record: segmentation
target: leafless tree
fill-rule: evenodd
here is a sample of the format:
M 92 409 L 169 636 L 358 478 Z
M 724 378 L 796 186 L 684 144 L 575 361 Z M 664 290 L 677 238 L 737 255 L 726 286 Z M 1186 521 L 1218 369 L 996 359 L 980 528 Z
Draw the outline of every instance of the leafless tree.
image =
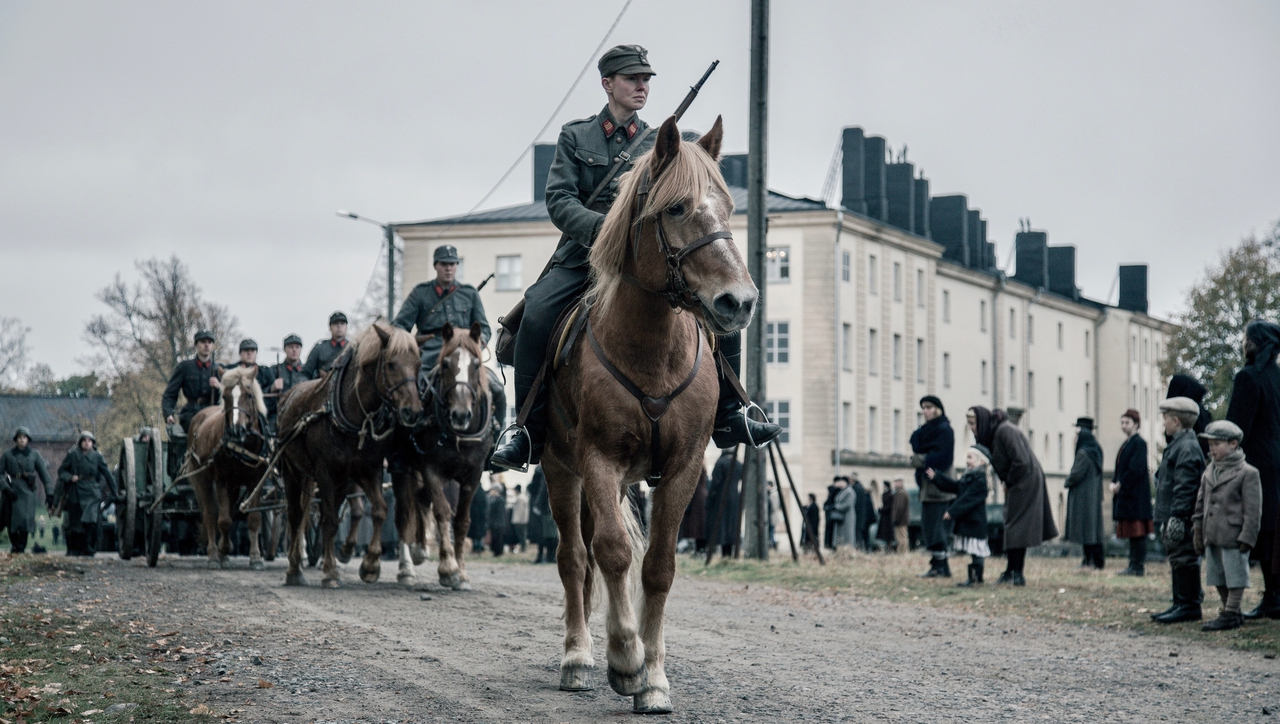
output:
M 0 390 L 12 386 L 25 369 L 27 352 L 26 337 L 30 329 L 22 325 L 21 320 L 15 317 L 0 317 Z

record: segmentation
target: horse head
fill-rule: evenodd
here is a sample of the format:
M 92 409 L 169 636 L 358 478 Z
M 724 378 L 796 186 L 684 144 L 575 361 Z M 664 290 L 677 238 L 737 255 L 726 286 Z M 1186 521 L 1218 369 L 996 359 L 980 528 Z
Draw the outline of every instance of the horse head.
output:
M 618 200 L 611 210 L 592 249 L 591 262 L 596 274 L 595 300 L 606 304 L 620 282 L 629 281 L 661 296 L 673 306 L 685 307 L 701 317 L 715 333 L 726 334 L 747 327 L 756 311 L 758 291 L 732 239 L 728 226 L 735 207 L 718 165 L 723 129 L 719 116 L 710 131 L 695 142 L 683 141 L 673 116 L 660 127 L 653 151 L 638 160 L 633 170 L 624 178 Z
M 446 425 L 457 433 L 469 433 L 473 424 L 478 420 L 488 418 L 485 407 L 490 404 L 488 370 L 482 363 L 483 346 L 481 325 L 475 321 L 467 333 L 460 333 L 450 324 L 446 323 L 441 331 L 442 345 L 438 365 L 437 409 L 441 411 L 439 424 Z
M 386 325 L 379 321 L 374 323 L 361 337 L 357 345 L 358 385 L 367 385 L 371 380 L 377 393 L 385 405 L 396 412 L 401 423 L 410 427 L 421 416 L 422 406 L 418 394 L 416 382 L 420 358 L 418 346 L 410 333 L 397 327 Z
M 267 412 L 262 390 L 256 379 L 258 369 L 256 365 L 246 367 L 240 366 L 224 371 L 221 376 L 224 419 L 224 429 L 239 437 L 244 437 L 246 433 L 252 431 L 262 436 L 260 415 L 265 416 Z

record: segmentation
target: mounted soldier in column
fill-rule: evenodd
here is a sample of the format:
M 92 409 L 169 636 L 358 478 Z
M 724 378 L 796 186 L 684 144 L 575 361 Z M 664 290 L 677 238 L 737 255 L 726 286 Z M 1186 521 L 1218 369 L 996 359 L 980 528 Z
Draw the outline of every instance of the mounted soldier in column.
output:
M 162 397 L 162 412 L 168 425 L 178 422 L 185 433 L 188 429 L 191 420 L 199 410 L 217 403 L 221 387 L 217 374 L 217 367 L 212 355 L 215 341 L 213 333 L 208 330 L 199 330 L 194 337 L 196 356 L 181 362 L 175 367 Z M 186 401 L 182 409 L 175 414 L 179 391 Z

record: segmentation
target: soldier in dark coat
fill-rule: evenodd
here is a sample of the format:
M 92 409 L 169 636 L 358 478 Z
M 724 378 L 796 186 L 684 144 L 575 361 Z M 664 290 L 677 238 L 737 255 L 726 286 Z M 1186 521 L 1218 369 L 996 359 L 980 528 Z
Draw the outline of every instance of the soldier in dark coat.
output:
M 734 546 L 738 543 L 740 511 L 740 499 L 739 484 L 742 478 L 743 465 L 735 457 L 733 448 L 724 449 L 714 466 L 708 487 L 706 502 L 706 518 L 708 522 L 708 546 L 720 545 L 722 555 L 728 557 L 732 555 Z
M 1262 513 L 1260 533 L 1250 556 L 1259 561 L 1264 580 L 1265 590 L 1260 604 L 1253 610 L 1244 614 L 1245 619 L 1280 618 L 1280 535 L 1276 534 L 1280 511 L 1280 370 L 1276 362 L 1280 346 L 1280 326 L 1270 322 L 1258 320 L 1250 323 L 1246 329 L 1244 348 L 1246 365 L 1236 374 L 1226 418 L 1240 427 L 1244 435 L 1241 447 L 1249 464 L 1258 469 L 1262 488 Z
M 447 322 L 459 330 L 468 330 L 475 322 L 481 326 L 481 344 L 487 344 L 492 334 L 479 293 L 475 287 L 455 281 L 459 259 L 456 247 L 442 244 L 433 251 L 433 264 L 438 276 L 435 280 L 418 284 L 408 295 L 394 321 L 395 325 L 407 331 L 417 328 L 417 334 L 426 337 L 420 344 L 420 360 L 419 385 L 425 384 L 429 372 L 435 367 L 443 342 L 440 332 Z M 490 374 L 489 381 L 494 407 L 493 423 L 499 430 L 505 425 L 506 399 L 504 387 L 496 374 Z
M 952 521 L 943 518 L 955 495 L 940 490 L 925 473 L 929 468 L 946 474 L 953 467 L 955 439 L 953 431 L 940 398 L 928 394 L 919 402 L 925 423 L 911 434 L 910 443 L 913 452 L 912 461 L 915 471 L 915 481 L 920 490 L 921 512 L 921 542 L 931 553 L 931 567 L 922 577 L 951 577 L 948 556 L 948 548 L 952 532 Z
M 308 379 L 303 370 L 304 365 L 301 359 L 302 340 L 297 334 L 291 334 L 283 339 L 283 347 L 285 354 L 285 360 L 272 366 L 271 370 L 274 376 L 274 381 L 270 391 L 278 395 L 277 399 L 294 386 Z
M 255 378 L 264 394 L 272 389 L 276 378 L 271 366 L 257 364 L 258 344 L 251 338 L 246 338 L 239 343 L 239 359 L 237 363 L 226 368 L 241 367 L 257 367 Z M 264 397 L 264 401 L 268 411 L 268 417 L 274 430 L 274 420 L 276 415 L 277 397 Z
M 649 126 L 637 114 L 647 102 L 650 78 L 655 74 L 647 61 L 647 50 L 637 45 L 619 45 L 602 54 L 598 66 L 608 102 L 599 114 L 563 125 L 546 184 L 546 206 L 551 219 L 567 238 L 553 256 L 550 271 L 525 291 L 525 311 L 515 342 L 516 405 L 523 405 L 527 394 L 536 395 L 524 430 L 511 435 L 491 456 L 494 466 L 520 470 L 529 461 L 538 462 L 545 438 L 545 391 L 532 388 L 543 360 L 551 333 L 562 312 L 585 292 L 589 274 L 588 255 L 609 209 L 617 196 L 619 178 L 633 166 L 630 160 L 652 149 L 655 138 Z M 723 375 L 713 438 L 717 447 L 769 442 L 781 432 L 778 425 L 747 420 L 729 381 Z M 720 347 L 731 366 L 738 370 L 741 343 L 739 334 L 723 336 Z M 626 161 L 589 209 L 585 204 L 617 159 Z M 638 137 L 639 145 L 626 156 L 621 156 Z
M 1201 408 L 1189 398 L 1176 397 L 1167 399 L 1160 404 L 1166 434 L 1170 439 L 1155 475 L 1156 489 L 1155 523 L 1162 525 L 1162 540 L 1171 568 L 1173 606 L 1165 611 L 1152 615 L 1153 620 L 1164 624 L 1201 619 L 1200 599 L 1201 594 L 1199 557 L 1194 547 L 1191 522 L 1205 464 L 1205 459 L 1194 429 Z
M 1147 536 L 1154 532 L 1147 444 L 1144 438 L 1138 434 L 1142 418 L 1137 410 L 1128 409 L 1121 418 L 1121 427 L 1127 438 L 1117 454 L 1111 487 L 1113 498 L 1113 518 L 1115 522 L 1117 538 L 1129 539 L 1129 566 L 1118 575 L 1141 576 L 1145 573 L 1146 548 Z
M 55 497 L 63 511 L 67 551 L 67 555 L 93 556 L 95 552 L 102 501 L 114 499 L 114 480 L 105 460 L 95 448 L 95 439 L 91 432 L 86 431 L 81 433 L 77 446 L 67 453 L 58 469 L 58 490 Z
M 24 553 L 29 533 L 36 531 L 36 510 L 44 504 L 46 491 L 52 491 L 53 487 L 45 462 L 39 452 L 29 446 L 30 434 L 26 427 L 18 427 L 13 436 L 14 447 L 4 452 L 0 459 L 0 507 L 6 513 L 0 514 L 0 529 L 8 528 L 12 553 Z
M 1102 570 L 1105 565 L 1102 508 L 1103 487 L 1102 478 L 1103 452 L 1093 433 L 1094 422 L 1092 418 L 1082 417 L 1076 420 L 1077 432 L 1075 460 L 1064 484 L 1068 492 L 1066 518 L 1064 524 L 1063 540 L 1083 545 L 1084 555 L 1081 567 Z
M 335 311 L 330 316 L 329 321 L 330 339 L 317 341 L 309 353 L 306 361 L 303 366 L 303 371 L 308 379 L 315 379 L 331 368 L 333 363 L 342 353 L 349 343 L 347 339 L 348 319 L 342 311 Z
M 180 362 L 174 370 L 162 396 L 162 412 L 168 425 L 175 424 L 175 411 L 180 391 L 187 402 L 176 414 L 176 419 L 184 432 L 188 429 L 191 420 L 199 410 L 217 403 L 222 388 L 217 373 L 217 366 L 212 356 L 215 339 L 211 331 L 199 330 L 194 337 L 196 356 Z

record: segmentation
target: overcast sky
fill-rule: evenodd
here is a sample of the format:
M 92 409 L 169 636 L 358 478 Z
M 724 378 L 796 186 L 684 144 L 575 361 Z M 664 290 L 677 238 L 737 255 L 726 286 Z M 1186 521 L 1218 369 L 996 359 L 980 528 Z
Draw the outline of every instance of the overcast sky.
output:
M 78 371 L 84 322 L 102 308 L 93 295 L 119 271 L 132 280 L 134 260 L 176 254 L 189 264 L 208 298 L 228 305 L 264 348 L 295 331 L 310 342 L 325 332 L 329 311 L 352 308 L 369 281 L 380 243 L 378 228 L 333 216 L 338 207 L 394 222 L 464 213 L 486 193 L 542 126 L 622 7 L 622 0 L 527 2 L 66 3 L 0 1 L 0 316 L 19 316 L 31 329 L 32 356 L 63 375 Z M 1152 312 L 1167 316 L 1218 251 L 1280 216 L 1280 2 L 804 2 L 773 2 L 768 185 L 783 193 L 818 197 L 842 127 L 855 124 L 901 148 L 930 177 L 934 194 L 963 193 L 985 214 L 1003 266 L 1020 216 L 1049 232 L 1050 243 L 1078 246 L 1079 282 L 1088 297 L 1106 298 L 1119 263 L 1150 263 Z M 645 117 L 660 121 L 713 58 L 722 61 L 684 125 L 704 131 L 718 113 L 726 117 L 726 151 L 745 151 L 747 138 L 749 3 L 635 0 L 609 43 L 641 43 L 658 73 Z M 597 77 L 589 74 L 542 140 L 553 141 L 560 123 L 595 113 L 604 103 Z M 528 161 L 486 204 L 500 207 L 532 198 Z

